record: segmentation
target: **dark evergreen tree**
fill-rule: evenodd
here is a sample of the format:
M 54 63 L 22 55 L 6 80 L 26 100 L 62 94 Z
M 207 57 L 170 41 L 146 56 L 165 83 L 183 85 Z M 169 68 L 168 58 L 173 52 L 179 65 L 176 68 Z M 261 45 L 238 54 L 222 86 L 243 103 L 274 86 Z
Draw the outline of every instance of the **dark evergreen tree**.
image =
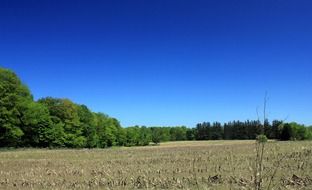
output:
M 292 128 L 290 124 L 287 123 L 283 126 L 282 131 L 280 136 L 280 140 L 285 141 L 291 140 L 292 135 L 293 137 L 293 132 Z

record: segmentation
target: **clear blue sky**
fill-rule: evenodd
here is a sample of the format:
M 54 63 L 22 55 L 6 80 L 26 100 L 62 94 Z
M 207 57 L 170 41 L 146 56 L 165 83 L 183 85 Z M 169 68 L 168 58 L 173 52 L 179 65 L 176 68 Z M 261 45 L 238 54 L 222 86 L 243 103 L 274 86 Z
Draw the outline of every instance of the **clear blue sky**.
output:
M 289 121 L 296 121 L 310 125 L 312 120 L 312 1 L 308 0 L 179 0 L 107 0 L 103 1 L 59 0 L 0 0 L 0 66 L 14 70 L 30 88 L 36 99 L 47 96 L 71 98 L 74 102 L 85 104 L 94 111 L 101 111 L 119 119 L 123 126 L 136 125 L 186 125 L 193 128 L 197 122 L 208 121 L 219 121 L 223 122 L 236 119 L 256 119 L 256 108 L 262 105 L 265 91 L 269 93 L 268 111 L 270 119 L 283 119 L 288 116 Z

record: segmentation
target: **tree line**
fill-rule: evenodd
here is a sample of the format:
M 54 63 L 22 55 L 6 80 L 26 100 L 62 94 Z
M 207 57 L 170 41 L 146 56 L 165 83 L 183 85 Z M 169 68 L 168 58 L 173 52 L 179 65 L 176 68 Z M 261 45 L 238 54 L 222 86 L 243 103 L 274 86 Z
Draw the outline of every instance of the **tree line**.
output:
M 206 122 L 199 124 L 194 128 L 188 128 L 184 126 L 170 127 L 152 127 L 138 126 L 122 128 L 118 120 L 103 113 L 93 113 L 87 106 L 74 103 L 70 99 L 47 97 L 35 101 L 30 91 L 26 85 L 22 83 L 18 76 L 13 72 L 7 69 L 0 68 L 0 147 L 57 147 L 80 148 L 104 148 L 114 146 L 142 146 L 149 145 L 151 141 L 157 144 L 161 142 L 170 141 L 195 140 L 239 139 L 254 139 L 259 134 L 261 123 L 258 121 L 248 121 L 244 122 L 236 121 L 222 124 L 218 122 L 212 123 Z M 284 124 L 280 121 L 274 121 L 270 124 L 267 120 L 264 125 L 266 135 L 270 138 L 285 140 L 296 140 L 311 139 L 312 135 L 312 129 L 295 123 Z
M 294 122 L 290 123 L 284 123 L 283 121 L 275 120 L 270 123 L 269 121 L 265 121 L 263 125 L 260 121 L 256 120 L 252 121 L 248 120 L 244 122 L 238 121 L 229 122 L 222 124 L 218 122 L 213 123 L 207 122 L 200 123 L 194 128 L 188 128 L 184 126 L 170 127 L 152 127 L 148 128 L 135 126 L 137 127 L 127 128 L 138 132 L 132 134 L 141 134 L 140 138 L 139 137 L 135 139 L 139 139 L 133 142 L 140 142 L 140 139 L 143 141 L 157 143 L 169 141 L 182 141 L 189 140 L 187 141 L 199 140 L 197 141 L 206 140 L 255 140 L 261 133 L 263 127 L 264 133 L 269 139 L 273 139 L 285 141 L 290 140 L 312 140 L 312 127 L 307 127 L 303 125 L 298 124 Z M 134 145 L 146 145 L 150 143 L 140 144 Z
M 87 148 L 99 147 L 103 148 L 115 145 L 123 145 L 123 141 L 124 131 L 121 127 L 117 119 L 108 116 L 102 113 L 94 113 L 89 110 L 87 106 L 75 104 L 71 100 L 67 99 L 54 98 L 50 97 L 40 99 L 37 101 L 34 100 L 29 90 L 13 72 L 9 70 L 0 68 L 0 147 L 65 147 L 76 148 L 89 147 Z
M 286 140 L 305 140 L 312 139 L 312 127 L 307 127 L 303 125 L 298 124 L 294 122 L 290 123 L 284 123 L 284 121 L 274 120 L 270 123 L 267 119 L 263 124 L 258 120 L 248 120 L 244 122 L 239 121 L 235 121 L 222 124 L 218 122 L 212 123 L 206 122 L 198 124 L 195 131 L 195 140 L 249 140 L 254 139 L 263 132 L 269 139 Z

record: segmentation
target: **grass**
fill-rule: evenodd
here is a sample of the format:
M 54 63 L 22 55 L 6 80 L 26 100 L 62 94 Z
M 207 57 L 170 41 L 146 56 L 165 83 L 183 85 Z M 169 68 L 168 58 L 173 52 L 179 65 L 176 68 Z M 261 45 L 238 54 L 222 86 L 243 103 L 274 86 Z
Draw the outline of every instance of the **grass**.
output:
M 124 148 L 85 150 L 56 150 L 32 149 L 4 150 L 0 151 L 0 189 L 221 189 L 253 189 L 253 166 L 255 158 L 255 141 L 206 141 L 194 142 L 177 142 L 163 143 L 159 146 Z M 305 190 L 312 189 L 312 142 L 307 141 L 299 142 L 278 142 L 270 141 L 266 146 L 264 161 L 264 188 L 268 185 L 273 173 L 277 172 L 271 187 L 277 189 L 301 189 Z M 285 158 L 276 172 L 275 170 L 281 157 Z

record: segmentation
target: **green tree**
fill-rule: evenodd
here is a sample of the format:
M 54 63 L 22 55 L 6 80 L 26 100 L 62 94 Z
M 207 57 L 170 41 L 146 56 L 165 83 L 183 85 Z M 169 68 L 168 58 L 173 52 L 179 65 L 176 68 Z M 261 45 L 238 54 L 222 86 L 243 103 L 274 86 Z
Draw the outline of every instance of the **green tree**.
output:
M 24 102 L 24 104 L 21 109 L 21 115 L 20 119 L 22 123 L 22 124 L 21 128 L 24 134 L 22 138 L 22 140 L 23 146 L 44 147 L 48 147 L 52 144 L 49 143 L 54 140 L 53 139 L 49 139 L 49 130 L 52 130 L 53 124 L 50 117 L 48 109 L 43 105 L 32 101 L 28 101 L 30 102 Z
M 308 127 L 307 128 L 305 136 L 305 139 L 308 140 L 312 140 L 312 126 L 310 126 Z
M 129 146 L 139 146 L 140 140 L 140 130 L 139 126 L 133 126 L 135 127 L 130 127 L 126 128 L 126 135 L 127 141 L 126 145 Z
M 16 146 L 21 145 L 22 139 L 24 133 L 22 129 L 23 123 L 22 116 L 23 118 L 24 106 L 25 104 L 32 101 L 32 97 L 29 90 L 13 72 L 7 69 L 0 68 L 0 147 L 12 146 Z
M 71 101 L 68 99 L 61 99 L 57 98 L 47 97 L 48 98 L 43 98 L 38 101 L 40 103 L 46 106 L 49 110 L 50 115 L 52 116 L 51 118 L 54 124 L 54 125 L 59 124 L 60 127 L 63 123 L 65 135 L 65 145 L 66 147 L 77 148 L 85 147 L 86 142 L 86 138 L 83 135 L 83 128 L 80 122 L 79 114 L 78 113 L 79 107 Z
M 194 128 L 188 128 L 186 132 L 186 136 L 187 140 L 191 141 L 189 140 L 195 140 L 196 134 L 196 129 Z
M 142 126 L 139 131 L 139 145 L 141 146 L 145 146 L 149 145 L 152 139 L 151 133 L 150 129 L 144 126 Z
M 126 146 L 127 139 L 126 136 L 126 129 L 125 129 L 121 127 L 119 127 L 117 131 L 116 137 L 117 141 L 117 144 L 115 145 L 122 146 Z
M 174 127 L 170 128 L 170 140 L 173 141 L 180 141 L 187 140 L 186 134 L 187 132 L 187 128 L 184 126 L 181 127 L 177 126 L 178 127 Z
M 44 132 L 46 137 L 46 139 L 45 140 L 48 145 L 48 147 L 66 147 L 66 135 L 64 129 L 64 124 L 61 122 L 55 124 L 53 123 L 51 128 L 49 128 Z
M 152 142 L 156 144 L 157 145 L 161 142 L 162 134 L 161 128 L 157 127 L 153 127 L 151 128 L 152 138 Z
M 303 125 L 301 125 L 295 122 L 291 122 L 293 123 L 290 123 L 290 125 L 292 129 L 293 133 L 292 140 L 303 140 L 307 137 L 305 137 L 307 132 L 307 128 Z
M 122 143 L 118 141 L 117 136 L 123 137 L 123 133 L 121 127 L 119 123 L 115 118 L 111 118 L 108 116 L 102 113 L 97 113 L 96 116 L 96 125 L 97 133 L 99 140 L 99 144 L 101 148 L 103 148 L 110 147 L 115 145 L 122 144 Z
M 96 122 L 94 114 L 89 110 L 87 106 L 83 105 L 79 105 L 78 108 L 78 114 L 82 128 L 82 135 L 86 138 L 86 142 L 85 147 L 90 148 L 94 148 L 98 146 L 99 140 L 96 129 Z

